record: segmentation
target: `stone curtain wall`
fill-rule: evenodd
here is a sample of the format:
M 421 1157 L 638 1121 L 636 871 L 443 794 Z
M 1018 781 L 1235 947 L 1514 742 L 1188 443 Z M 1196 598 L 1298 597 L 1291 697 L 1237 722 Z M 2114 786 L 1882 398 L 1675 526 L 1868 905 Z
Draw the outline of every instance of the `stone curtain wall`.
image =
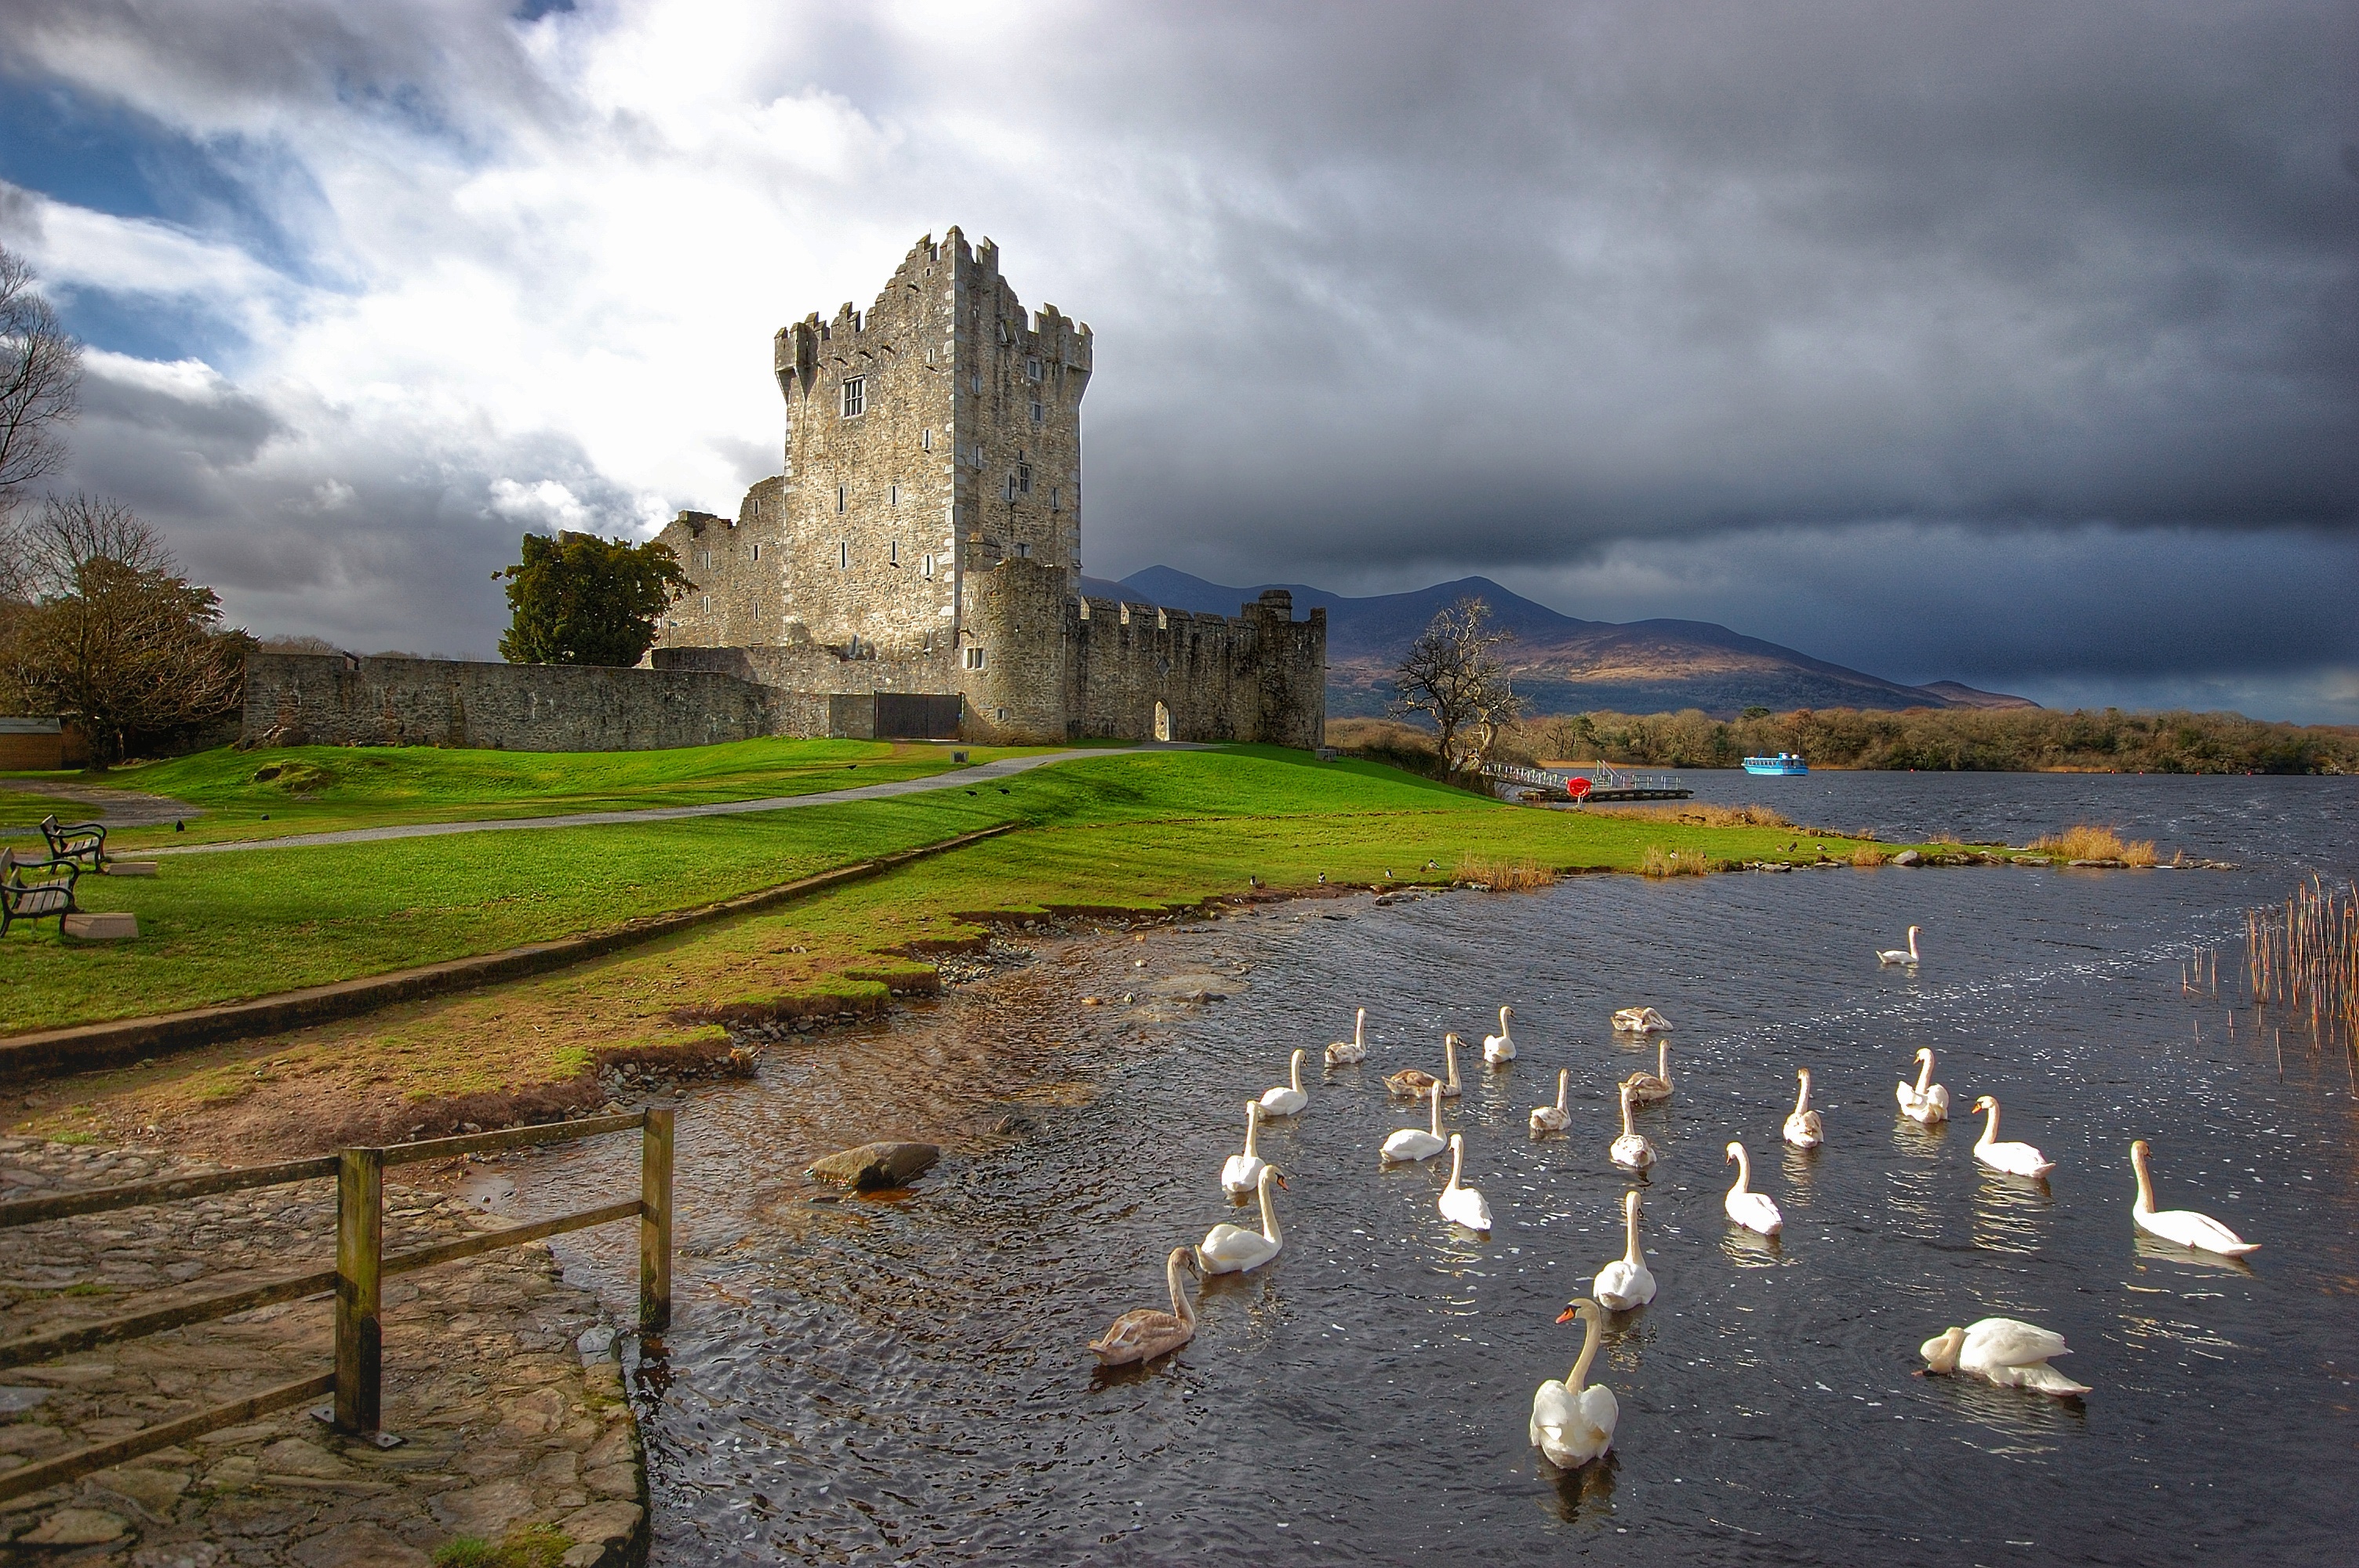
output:
M 246 661 L 244 741 L 255 744 L 273 735 L 284 743 L 428 745 L 538 752 L 620 751 L 673 748 L 740 740 L 780 732 L 779 692 L 718 672 L 501 664 L 256 652 Z

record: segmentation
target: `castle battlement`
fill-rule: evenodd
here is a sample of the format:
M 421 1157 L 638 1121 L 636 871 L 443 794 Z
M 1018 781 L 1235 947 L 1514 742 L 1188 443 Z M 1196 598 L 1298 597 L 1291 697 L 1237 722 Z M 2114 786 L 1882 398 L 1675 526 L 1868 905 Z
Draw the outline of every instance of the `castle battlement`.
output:
M 695 584 L 665 618 L 653 660 L 659 667 L 751 669 L 795 692 L 958 692 L 973 739 L 1083 735 L 1261 739 L 1313 747 L 1323 724 L 1324 615 L 1296 623 L 1282 590 L 1229 618 L 1082 596 L 1080 407 L 1094 366 L 1093 330 L 1046 302 L 1028 312 L 1001 273 L 999 250 L 988 238 L 971 247 L 956 227 L 913 244 L 865 313 L 847 301 L 828 319 L 813 312 L 773 335 L 773 367 L 787 415 L 781 472 L 749 490 L 734 524 L 713 514 L 684 513 L 663 533 Z

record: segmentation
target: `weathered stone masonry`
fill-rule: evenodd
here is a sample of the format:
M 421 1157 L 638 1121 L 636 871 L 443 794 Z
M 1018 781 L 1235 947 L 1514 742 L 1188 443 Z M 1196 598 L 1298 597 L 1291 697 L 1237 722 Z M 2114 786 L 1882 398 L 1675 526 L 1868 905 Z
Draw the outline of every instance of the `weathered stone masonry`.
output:
M 755 485 L 733 522 L 710 514 L 683 513 L 662 534 L 696 584 L 668 616 L 648 663 L 657 670 L 725 670 L 793 693 L 956 693 L 966 701 L 962 733 L 973 740 L 1061 740 L 1078 736 L 1258 741 L 1313 748 L 1323 730 L 1325 624 L 1322 611 L 1298 623 L 1282 592 L 1226 619 L 1082 596 L 1080 406 L 1094 363 L 1091 330 L 1048 305 L 1028 319 L 988 242 L 971 250 L 957 230 L 914 246 L 864 316 L 845 303 L 828 322 L 813 314 L 776 335 L 773 363 L 787 409 L 785 473 Z

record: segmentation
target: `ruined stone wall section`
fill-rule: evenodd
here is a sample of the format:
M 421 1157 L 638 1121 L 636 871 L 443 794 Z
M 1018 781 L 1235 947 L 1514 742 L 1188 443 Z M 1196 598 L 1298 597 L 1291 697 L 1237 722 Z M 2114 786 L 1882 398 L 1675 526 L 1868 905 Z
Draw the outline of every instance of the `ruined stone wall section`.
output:
M 674 748 L 742 740 L 780 732 L 777 697 L 770 688 L 722 673 L 378 657 L 256 653 L 246 663 L 244 741 L 257 742 L 277 729 L 282 740 L 321 745 L 424 745 L 535 752 L 620 751 Z

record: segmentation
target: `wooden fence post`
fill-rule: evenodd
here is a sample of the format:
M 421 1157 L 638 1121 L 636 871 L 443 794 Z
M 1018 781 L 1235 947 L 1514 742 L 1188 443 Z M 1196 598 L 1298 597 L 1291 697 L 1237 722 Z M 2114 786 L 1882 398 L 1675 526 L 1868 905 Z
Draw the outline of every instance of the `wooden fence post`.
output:
M 375 1433 L 380 1424 L 382 1354 L 381 1305 L 383 1150 L 374 1148 L 348 1148 L 342 1151 L 338 1186 L 337 1276 L 334 1326 L 335 1377 L 334 1425 L 350 1433 Z
M 640 1231 L 640 1327 L 651 1333 L 669 1326 L 671 1308 L 672 1235 L 672 1192 L 675 1111 L 668 1108 L 647 1109 L 643 1134 L 642 1210 Z

